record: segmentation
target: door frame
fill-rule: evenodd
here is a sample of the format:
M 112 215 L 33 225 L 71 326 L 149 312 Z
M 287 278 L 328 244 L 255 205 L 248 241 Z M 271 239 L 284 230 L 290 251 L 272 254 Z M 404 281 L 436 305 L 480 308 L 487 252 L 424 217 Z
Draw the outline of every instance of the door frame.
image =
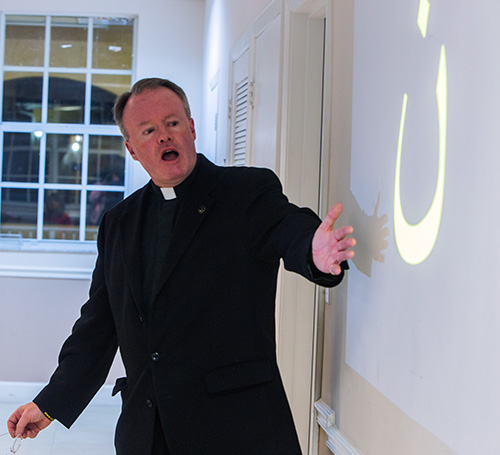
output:
M 300 206 L 310 207 L 323 217 L 327 210 L 329 154 L 323 151 L 328 151 L 330 116 L 329 111 L 331 104 L 328 99 L 327 89 L 330 80 L 328 48 L 329 30 L 328 16 L 330 0 L 287 0 L 284 10 L 283 90 L 280 165 L 279 172 L 285 191 L 290 200 Z M 321 392 L 321 357 L 323 350 L 322 322 L 324 317 L 325 290 L 315 286 L 302 278 L 290 273 L 280 273 L 280 280 L 277 307 L 278 361 L 294 416 L 303 452 L 311 455 L 318 453 L 318 428 L 314 404 Z

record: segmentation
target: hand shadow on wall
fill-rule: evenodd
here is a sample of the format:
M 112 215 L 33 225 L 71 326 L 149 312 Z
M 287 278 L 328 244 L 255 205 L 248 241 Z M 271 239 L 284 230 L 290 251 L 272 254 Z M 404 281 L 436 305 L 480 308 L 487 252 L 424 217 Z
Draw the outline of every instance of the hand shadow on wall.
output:
M 380 199 L 380 192 L 379 192 L 373 215 L 369 215 L 361 209 L 361 208 L 352 192 L 350 192 L 349 201 L 345 202 L 349 209 L 354 230 L 353 234 L 357 241 L 355 248 L 355 255 L 352 261 L 358 270 L 367 276 L 371 277 L 373 260 L 381 263 L 385 262 L 385 257 L 383 251 L 387 249 L 388 245 L 389 227 L 387 226 L 388 218 L 388 214 L 378 215 Z

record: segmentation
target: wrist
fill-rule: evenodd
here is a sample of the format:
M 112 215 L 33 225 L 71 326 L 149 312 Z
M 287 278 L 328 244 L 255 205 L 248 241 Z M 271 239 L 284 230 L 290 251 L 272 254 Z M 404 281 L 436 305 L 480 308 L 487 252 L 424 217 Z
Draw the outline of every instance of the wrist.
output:
M 51 422 L 55 420 L 55 418 L 51 416 L 48 412 L 43 409 L 36 403 L 35 403 L 38 408 L 44 417 L 50 421 Z

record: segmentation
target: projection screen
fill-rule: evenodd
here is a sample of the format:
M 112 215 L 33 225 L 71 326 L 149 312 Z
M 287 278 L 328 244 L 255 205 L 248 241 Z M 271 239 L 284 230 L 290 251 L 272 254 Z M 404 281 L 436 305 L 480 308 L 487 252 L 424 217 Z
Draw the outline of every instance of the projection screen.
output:
M 409 416 L 460 454 L 500 454 L 500 236 L 500 149 L 500 25 L 500 2 L 496 0 L 355 0 L 352 143 L 350 178 L 353 201 L 362 215 L 357 217 L 358 258 L 349 273 L 347 319 L 346 362 Z

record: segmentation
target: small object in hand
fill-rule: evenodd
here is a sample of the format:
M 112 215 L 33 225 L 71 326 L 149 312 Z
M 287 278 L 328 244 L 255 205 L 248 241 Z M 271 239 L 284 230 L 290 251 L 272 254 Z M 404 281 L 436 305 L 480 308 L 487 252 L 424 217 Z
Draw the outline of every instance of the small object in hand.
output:
M 19 450 L 23 440 L 21 437 L 16 437 L 10 449 L 10 451 L 12 454 L 16 454 Z

